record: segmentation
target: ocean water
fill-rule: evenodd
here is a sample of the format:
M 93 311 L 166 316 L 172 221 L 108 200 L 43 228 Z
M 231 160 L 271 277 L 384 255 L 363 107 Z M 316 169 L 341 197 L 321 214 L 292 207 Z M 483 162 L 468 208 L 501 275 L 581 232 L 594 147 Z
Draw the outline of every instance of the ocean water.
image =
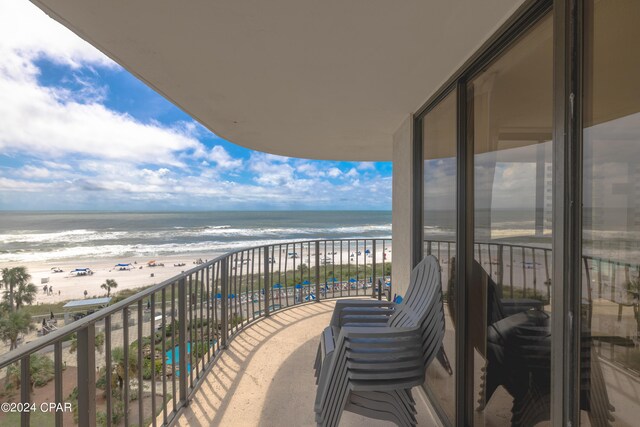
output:
M 0 212 L 0 262 L 27 261 L 39 261 L 109 257 L 187 255 L 191 253 L 217 254 L 240 248 L 281 242 L 316 239 L 391 237 L 391 211 L 379 211 L 217 211 L 213 212 Z

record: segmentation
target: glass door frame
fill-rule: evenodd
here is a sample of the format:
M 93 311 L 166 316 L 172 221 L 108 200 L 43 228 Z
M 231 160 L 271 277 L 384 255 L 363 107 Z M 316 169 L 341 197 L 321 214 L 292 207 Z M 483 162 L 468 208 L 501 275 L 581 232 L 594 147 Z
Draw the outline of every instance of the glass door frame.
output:
M 579 425 L 580 383 L 579 371 L 580 355 L 580 313 L 582 230 L 582 91 L 583 43 L 583 6 L 581 0 L 527 0 L 501 27 L 413 116 L 413 158 L 412 231 L 414 236 L 423 236 L 423 159 L 422 136 L 423 117 L 453 90 L 457 88 L 457 149 L 456 196 L 457 208 L 456 231 L 456 277 L 466 279 L 459 281 L 456 305 L 456 379 L 455 394 L 456 420 L 448 420 L 434 398 L 430 400 L 442 424 L 464 427 L 473 425 L 474 404 L 473 383 L 473 348 L 469 345 L 467 312 L 469 305 L 467 285 L 471 279 L 474 245 L 474 143 L 470 135 L 469 107 L 467 100 L 467 83 L 540 19 L 553 10 L 553 193 L 552 282 L 563 286 L 552 286 L 551 357 L 551 425 Z M 423 256 L 423 238 L 415 238 L 412 245 L 412 265 L 416 265 Z

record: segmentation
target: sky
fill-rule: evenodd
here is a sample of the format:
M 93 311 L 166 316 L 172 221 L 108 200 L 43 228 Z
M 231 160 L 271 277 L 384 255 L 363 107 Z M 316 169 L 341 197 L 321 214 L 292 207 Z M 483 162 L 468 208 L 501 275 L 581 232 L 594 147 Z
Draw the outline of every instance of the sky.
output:
M 0 0 L 0 210 L 246 210 L 315 209 L 348 210 L 391 209 L 391 162 L 333 162 L 288 158 L 254 151 L 230 143 L 212 133 L 90 45 L 25 0 Z

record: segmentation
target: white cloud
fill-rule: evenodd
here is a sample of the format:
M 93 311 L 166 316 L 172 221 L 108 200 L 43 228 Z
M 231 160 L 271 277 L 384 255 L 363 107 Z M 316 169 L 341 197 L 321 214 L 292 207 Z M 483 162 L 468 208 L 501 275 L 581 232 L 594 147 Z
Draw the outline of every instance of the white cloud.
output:
M 208 155 L 208 160 L 215 162 L 219 168 L 226 170 L 240 168 L 243 163 L 242 159 L 238 159 L 234 158 L 220 145 L 215 145 L 210 151 Z
M 253 153 L 249 160 L 249 170 L 256 174 L 254 179 L 257 183 L 270 186 L 285 185 L 290 184 L 294 178 L 294 168 L 288 164 L 288 159 L 281 156 L 277 156 L 261 153 Z
M 23 63 L 31 72 L 35 72 L 34 68 L 27 63 L 41 56 L 45 56 L 56 63 L 63 64 L 76 68 L 86 64 L 111 67 L 117 67 L 117 65 L 93 46 L 86 42 L 66 28 L 50 18 L 29 1 L 0 0 L 0 54 L 5 64 L 10 60 L 14 61 L 20 58 L 27 59 Z M 9 56 L 8 51 L 20 52 L 19 57 Z
M 357 169 L 362 171 L 369 170 L 375 170 L 375 163 L 373 162 L 359 162 L 357 166 Z
M 88 67 L 120 68 L 93 47 L 47 16 L 27 1 L 0 0 L 0 140 L 0 153 L 22 159 L 25 166 L 3 168 L 0 172 L 0 208 L 108 209 L 188 207 L 203 208 L 290 208 L 339 206 L 347 208 L 369 207 L 374 202 L 380 207 L 389 207 L 391 200 L 391 179 L 376 173 L 374 163 L 361 162 L 344 174 L 339 163 L 302 160 L 255 152 L 246 160 L 233 157 L 221 144 L 209 149 L 197 139 L 206 132 L 203 127 L 191 121 L 177 123 L 169 127 L 156 122 L 143 123 L 128 115 L 111 110 L 103 104 L 109 89 L 96 81 L 80 79 L 73 71 L 68 76 L 79 89 L 74 91 L 41 86 L 38 81 L 40 71 L 35 61 L 42 58 L 78 70 Z M 225 181 L 219 171 L 230 172 L 242 168 L 242 182 Z M 359 170 L 372 172 L 364 185 L 358 180 Z M 372 202 L 370 196 L 372 189 L 381 195 Z
M 51 177 L 52 173 L 46 168 L 40 167 L 36 167 L 31 165 L 27 165 L 20 170 L 19 173 L 20 176 L 29 179 L 38 179 L 47 178 Z
M 183 163 L 178 157 L 178 152 L 203 150 L 202 145 L 192 134 L 192 130 L 184 126 L 172 128 L 156 124 L 141 123 L 130 116 L 110 110 L 100 103 L 104 99 L 105 89 L 87 82 L 81 82 L 82 89 L 73 92 L 40 86 L 37 79 L 39 71 L 33 61 L 41 57 L 76 68 L 86 65 L 115 67 L 114 63 L 98 51 L 65 28 L 49 18 L 29 2 L 10 2 L 5 0 L 0 3 L 0 119 L 0 149 L 4 154 L 23 153 L 42 158 L 72 161 L 74 156 L 81 155 L 105 159 L 118 159 L 136 163 L 151 162 L 177 166 Z
M 332 178 L 336 178 L 340 176 L 342 173 L 342 171 L 336 167 L 333 167 L 329 169 L 328 168 L 327 175 Z

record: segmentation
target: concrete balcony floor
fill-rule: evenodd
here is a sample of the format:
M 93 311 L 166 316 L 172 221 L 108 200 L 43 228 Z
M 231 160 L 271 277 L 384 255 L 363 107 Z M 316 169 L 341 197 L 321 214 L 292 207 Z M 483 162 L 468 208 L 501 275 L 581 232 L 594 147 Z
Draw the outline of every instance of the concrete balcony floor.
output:
M 316 390 L 313 368 L 320 332 L 328 325 L 335 302 L 325 301 L 300 306 L 275 313 L 270 317 L 250 325 L 234 339 L 207 376 L 188 408 L 178 420 L 177 426 L 315 426 L 313 406 Z M 436 426 L 421 391 L 416 388 L 414 394 L 417 404 L 419 426 Z M 340 426 L 387 426 L 392 424 L 359 416 L 345 411 Z

